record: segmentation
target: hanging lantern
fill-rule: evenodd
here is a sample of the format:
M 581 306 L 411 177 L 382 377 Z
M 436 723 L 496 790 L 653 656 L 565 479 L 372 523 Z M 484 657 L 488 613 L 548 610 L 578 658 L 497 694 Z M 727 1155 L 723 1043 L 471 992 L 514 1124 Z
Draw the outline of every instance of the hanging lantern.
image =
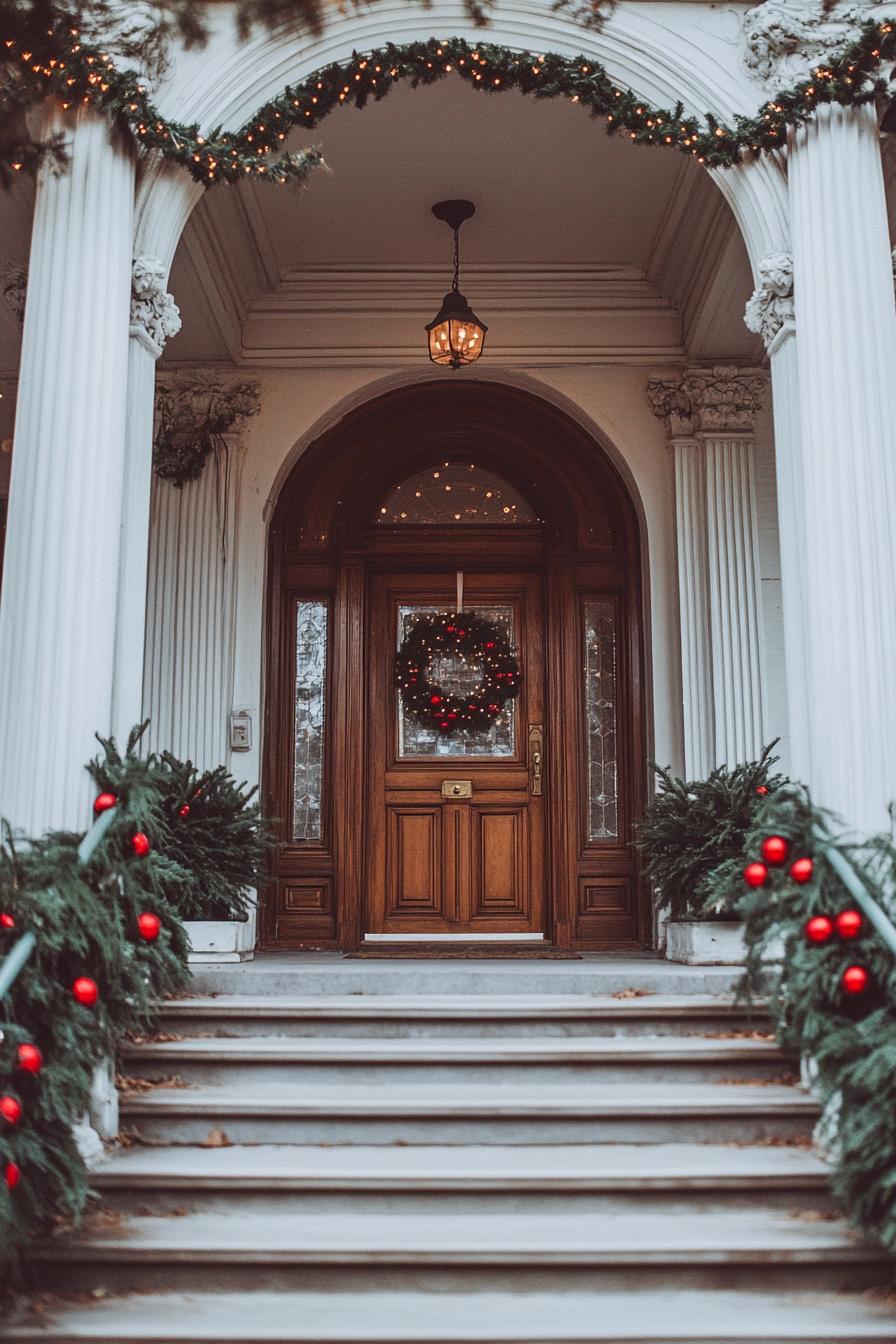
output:
M 459 289 L 459 230 L 463 221 L 475 214 L 475 206 L 467 200 L 451 200 L 438 203 L 431 208 L 435 217 L 449 224 L 454 234 L 454 272 L 451 290 L 444 297 L 441 308 L 434 320 L 426 326 L 430 359 L 436 364 L 456 368 L 475 362 L 482 353 L 487 328 L 473 312 Z

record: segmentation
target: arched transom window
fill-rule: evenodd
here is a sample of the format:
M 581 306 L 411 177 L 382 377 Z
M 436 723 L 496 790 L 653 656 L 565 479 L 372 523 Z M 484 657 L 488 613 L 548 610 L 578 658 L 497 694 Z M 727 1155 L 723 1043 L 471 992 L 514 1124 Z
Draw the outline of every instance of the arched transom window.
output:
M 469 461 L 444 461 L 417 473 L 394 488 L 378 509 L 376 522 L 387 525 L 422 524 L 451 525 L 537 525 L 541 521 L 525 498 L 510 482 L 489 470 Z

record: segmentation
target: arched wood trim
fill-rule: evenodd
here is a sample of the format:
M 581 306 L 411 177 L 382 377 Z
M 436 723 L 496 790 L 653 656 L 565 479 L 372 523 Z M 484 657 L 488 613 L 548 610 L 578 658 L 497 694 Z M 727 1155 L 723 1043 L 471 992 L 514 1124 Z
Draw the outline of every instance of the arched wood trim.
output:
M 290 605 L 298 595 L 326 597 L 331 606 L 326 775 L 339 785 L 326 810 L 325 834 L 319 847 L 288 845 L 278 854 L 274 879 L 263 906 L 262 934 L 264 946 L 356 946 L 362 934 L 359 895 L 366 881 L 364 850 L 367 754 L 365 664 L 368 646 L 368 576 L 387 567 L 412 572 L 424 555 L 462 568 L 474 545 L 477 569 L 538 571 L 543 576 L 545 603 L 546 730 L 550 741 L 570 740 L 576 669 L 581 670 L 580 596 L 591 591 L 612 595 L 621 615 L 618 647 L 620 814 L 624 821 L 618 846 L 604 846 L 598 862 L 582 848 L 581 766 L 575 752 L 554 750 L 547 763 L 552 801 L 547 829 L 552 883 L 550 933 L 557 946 L 638 946 L 650 941 L 651 922 L 629 843 L 632 822 L 642 812 L 646 797 L 645 674 L 640 524 L 634 502 L 607 451 L 570 416 L 529 392 L 502 384 L 462 379 L 429 381 L 388 392 L 355 409 L 311 443 L 296 462 L 277 499 L 269 534 L 264 783 L 266 805 L 273 816 L 287 817 L 290 797 L 292 699 L 294 682 Z M 533 505 L 544 525 L 505 527 L 457 527 L 375 526 L 376 509 L 394 486 L 442 457 L 469 459 L 506 477 Z M 628 923 L 607 916 L 611 893 L 625 891 L 631 908 Z

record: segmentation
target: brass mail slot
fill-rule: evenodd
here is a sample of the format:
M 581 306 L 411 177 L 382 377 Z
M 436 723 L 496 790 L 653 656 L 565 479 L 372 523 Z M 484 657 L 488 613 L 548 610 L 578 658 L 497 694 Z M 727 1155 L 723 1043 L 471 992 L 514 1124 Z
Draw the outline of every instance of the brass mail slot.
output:
M 441 793 L 443 797 L 450 798 L 472 798 L 472 780 L 442 780 Z

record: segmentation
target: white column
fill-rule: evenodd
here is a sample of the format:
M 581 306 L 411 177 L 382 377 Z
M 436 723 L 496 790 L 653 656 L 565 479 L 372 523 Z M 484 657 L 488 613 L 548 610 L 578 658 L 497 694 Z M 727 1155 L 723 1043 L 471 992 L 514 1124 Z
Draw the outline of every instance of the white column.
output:
M 244 451 L 235 425 L 259 409 L 255 385 L 226 386 L 211 378 L 185 375 L 159 388 L 160 419 L 178 438 L 197 440 L 212 420 L 220 427 L 209 441 L 213 445 L 199 478 L 177 486 L 165 479 L 153 478 L 147 598 L 143 714 L 151 719 L 147 745 L 156 750 L 168 749 L 205 769 L 229 762 L 229 720 L 232 698 L 237 582 L 236 560 L 241 468 Z M 220 426 L 229 415 L 231 428 L 222 434 Z
M 812 776 L 812 740 L 807 712 L 806 597 L 806 551 L 803 490 L 802 485 L 804 467 L 799 405 L 799 380 L 793 290 L 793 261 L 791 253 L 779 252 L 766 255 L 759 261 L 757 287 L 746 309 L 745 320 L 749 328 L 762 336 L 769 353 L 772 379 L 776 474 L 788 714 L 790 773 L 795 779 L 808 781 Z
M 68 168 L 58 176 L 43 169 L 37 185 L 21 363 L 0 627 L 0 814 L 32 834 L 53 828 L 79 828 L 88 823 L 90 788 L 84 765 L 97 749 L 94 733 L 111 731 L 118 570 L 121 528 L 128 334 L 135 179 L 133 158 L 105 122 L 86 110 L 74 117 Z M 65 129 L 50 110 L 43 133 Z
M 669 443 L 674 455 L 676 502 L 676 532 L 680 610 L 685 772 L 688 779 L 704 778 L 712 768 L 714 745 L 712 665 L 710 643 L 706 500 L 706 486 L 702 445 L 695 437 L 678 436 Z
M 790 175 L 800 415 L 805 454 L 800 484 L 805 530 L 806 574 L 806 708 L 812 745 L 811 783 L 816 800 L 864 830 L 883 827 L 888 803 L 896 798 L 896 620 L 892 619 L 896 600 L 896 311 L 876 113 L 871 105 L 855 108 L 821 107 L 811 122 L 790 137 Z
M 141 256 L 134 261 L 132 285 L 122 516 L 122 545 L 118 581 L 115 666 L 112 723 L 114 734 L 122 744 L 133 726 L 141 720 L 142 707 L 147 578 L 152 467 L 152 451 L 156 362 L 162 353 L 166 341 L 180 329 L 180 317 L 173 300 L 166 292 L 164 266 L 156 258 Z
M 763 697 L 762 688 L 763 650 L 758 538 L 752 436 L 730 434 L 703 436 L 706 477 L 707 540 L 713 680 L 714 740 L 715 763 L 731 765 L 757 759 L 763 748 Z
M 732 765 L 758 757 L 763 747 L 762 622 L 752 436 L 753 422 L 767 380 L 757 371 L 723 366 L 690 370 L 678 379 L 650 378 L 647 392 L 655 413 L 664 420 L 676 459 L 676 505 L 686 774 L 692 778 L 704 777 L 715 765 Z

